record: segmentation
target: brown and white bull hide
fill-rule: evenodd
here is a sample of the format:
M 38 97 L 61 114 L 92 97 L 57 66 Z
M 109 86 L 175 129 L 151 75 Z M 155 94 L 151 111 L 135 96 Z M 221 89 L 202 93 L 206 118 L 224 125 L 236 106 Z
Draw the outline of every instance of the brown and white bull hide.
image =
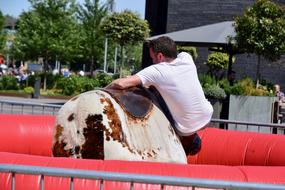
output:
M 53 156 L 57 156 L 92 159 L 113 160 L 122 160 L 166 162 L 187 163 L 186 155 L 182 146 L 169 122 L 160 109 L 156 105 L 152 104 L 150 111 L 142 118 L 136 117 L 130 114 L 119 104 L 118 100 L 114 98 L 107 92 L 99 89 L 91 91 L 78 95 L 67 102 L 59 111 L 54 132 L 53 145 Z M 135 104 L 132 106 L 140 106 Z

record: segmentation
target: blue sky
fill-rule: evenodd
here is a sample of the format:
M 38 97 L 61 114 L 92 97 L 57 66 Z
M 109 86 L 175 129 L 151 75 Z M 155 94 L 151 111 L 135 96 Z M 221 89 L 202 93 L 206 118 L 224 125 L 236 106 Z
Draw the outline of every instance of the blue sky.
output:
M 13 16 L 16 17 L 24 10 L 26 11 L 29 10 L 30 6 L 30 3 L 27 1 L 29 0 L 0 0 L 0 9 L 4 15 L 8 14 Z M 145 0 L 115 0 L 115 11 L 120 12 L 126 9 L 138 12 L 140 14 L 141 18 L 144 18 L 145 8 Z M 77 2 L 81 2 L 80 3 L 84 2 L 84 0 L 77 0 Z M 101 1 L 104 2 L 104 0 Z

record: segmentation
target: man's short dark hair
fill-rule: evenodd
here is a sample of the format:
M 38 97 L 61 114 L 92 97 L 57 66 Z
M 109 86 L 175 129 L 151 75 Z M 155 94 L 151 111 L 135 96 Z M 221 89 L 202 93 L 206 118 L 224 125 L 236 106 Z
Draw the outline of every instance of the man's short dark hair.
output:
M 175 43 L 171 38 L 164 36 L 151 40 L 148 42 L 149 48 L 152 48 L 155 54 L 160 53 L 162 53 L 165 57 L 172 58 L 176 58 L 177 56 L 177 48 Z

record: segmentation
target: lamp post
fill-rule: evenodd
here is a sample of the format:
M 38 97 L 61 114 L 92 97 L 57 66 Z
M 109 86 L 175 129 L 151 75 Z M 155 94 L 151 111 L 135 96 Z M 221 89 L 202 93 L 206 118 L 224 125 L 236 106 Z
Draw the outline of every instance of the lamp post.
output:
M 13 43 L 11 42 L 13 41 L 8 40 L 6 43 L 7 51 L 6 64 L 8 68 L 9 64 L 10 58 L 9 60 L 10 56 L 9 58 L 9 53 Z
M 108 72 L 108 65 L 107 60 L 108 62 L 107 58 L 108 50 L 108 39 L 109 38 L 105 37 L 105 42 L 104 57 L 104 69 L 103 67 L 104 73 Z M 109 5 L 108 9 L 111 14 L 113 12 L 115 8 L 115 4 L 114 0 L 108 0 L 108 5 Z M 115 53 L 116 55 L 116 52 Z M 114 72 L 115 74 L 115 71 Z

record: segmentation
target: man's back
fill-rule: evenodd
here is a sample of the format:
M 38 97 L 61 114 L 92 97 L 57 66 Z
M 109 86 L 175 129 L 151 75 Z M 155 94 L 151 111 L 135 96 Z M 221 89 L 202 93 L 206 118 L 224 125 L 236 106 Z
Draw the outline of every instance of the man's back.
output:
M 208 123 L 211 117 L 213 110 L 211 105 L 206 99 L 203 92 L 202 88 L 198 79 L 197 72 L 195 65 L 190 55 L 186 53 L 179 54 L 177 59 L 169 63 L 165 63 L 165 62 L 153 65 L 136 74 L 141 78 L 143 85 L 147 87 L 151 85 L 155 86 L 162 96 L 168 106 L 170 111 L 178 125 L 180 131 L 189 134 L 198 130 Z

